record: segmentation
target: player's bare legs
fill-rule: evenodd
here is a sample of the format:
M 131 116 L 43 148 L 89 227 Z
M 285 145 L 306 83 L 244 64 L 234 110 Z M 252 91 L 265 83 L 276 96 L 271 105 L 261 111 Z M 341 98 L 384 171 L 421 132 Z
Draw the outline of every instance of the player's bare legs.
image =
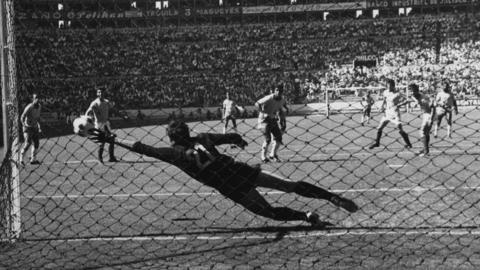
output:
M 264 162 L 268 162 L 269 160 L 266 156 L 266 155 L 270 141 L 266 139 L 265 139 L 263 143 L 262 142 L 261 153 L 261 160 Z
M 115 156 L 114 153 L 114 143 L 110 143 L 109 146 L 109 161 L 112 162 L 116 162 L 118 161 Z M 105 128 L 105 129 L 108 136 L 111 136 L 112 134 L 112 133 L 108 127 Z M 102 150 L 103 152 L 103 148 L 102 146 Z
M 40 163 L 36 158 L 39 146 L 39 140 L 38 135 L 37 135 L 27 132 L 24 133 L 25 142 L 21 150 L 20 155 L 20 162 L 23 166 L 24 162 L 23 158 L 25 154 L 32 145 L 32 147 L 30 157 L 30 163 L 33 164 L 40 164 Z
M 234 132 L 237 133 L 238 133 L 237 127 L 236 120 L 235 118 L 232 118 L 232 123 Z
M 390 121 L 386 120 L 382 119 L 377 130 L 376 138 L 374 144 L 370 145 L 369 148 L 370 149 L 374 149 L 372 148 L 378 147 L 380 146 L 380 142 L 383 131 L 383 130 L 389 122 Z
M 227 134 L 226 133 L 228 129 L 228 124 L 230 120 L 232 123 L 233 129 L 236 134 L 237 132 L 237 128 L 236 119 L 232 117 L 228 116 L 225 118 L 225 122 L 223 130 L 223 134 Z
M 265 126 L 263 131 L 264 141 L 262 144 L 261 151 L 261 159 L 264 163 L 271 161 L 267 157 L 268 146 L 269 146 L 272 139 L 271 136 L 271 125 L 270 123 L 266 123 L 266 126 Z
M 271 151 L 269 158 L 270 159 L 275 161 L 278 162 L 280 161 L 277 155 L 277 152 L 279 148 L 282 143 L 277 140 L 273 140 Z
M 451 138 L 451 132 L 452 128 L 451 115 L 439 115 L 437 119 L 436 123 L 434 127 L 434 137 L 437 138 L 438 136 L 438 130 L 441 124 L 441 122 L 444 116 L 446 116 L 447 126 L 447 137 L 450 138 Z
M 280 146 L 281 144 L 282 146 L 282 131 L 281 131 L 278 123 L 276 122 L 275 122 L 271 124 L 271 129 L 270 127 L 271 134 L 273 137 L 273 142 L 271 152 L 269 158 L 270 159 L 276 162 L 280 162 L 280 160 L 278 157 L 277 153 Z
M 224 121 L 223 134 L 227 134 L 226 133 L 228 126 L 229 119 L 230 118 L 226 117 L 225 116 Z
M 364 109 L 361 120 L 361 124 L 363 127 L 365 120 L 367 124 L 369 123 L 370 119 L 370 115 L 367 110 L 368 109 Z
M 258 176 L 256 180 L 257 186 L 282 191 L 288 193 L 295 193 L 301 196 L 311 198 L 327 200 L 337 206 L 345 209 L 350 212 L 355 212 L 358 210 L 358 206 L 354 202 L 339 196 L 324 189 L 303 181 L 295 182 L 285 180 L 280 177 L 266 171 L 262 171 Z
M 23 166 L 24 162 L 23 159 L 26 151 L 28 151 L 28 150 L 31 145 L 32 141 L 29 134 L 28 133 L 24 133 L 24 137 L 25 141 L 20 153 L 20 162 Z M 32 151 L 33 153 L 33 150 Z
M 443 118 L 443 115 L 441 114 L 437 116 L 437 120 L 434 127 L 434 137 L 437 138 L 438 134 L 438 130 L 440 126 L 441 122 Z
M 109 143 L 109 161 L 112 162 L 116 162 L 118 161 L 115 156 L 114 153 L 114 143 Z M 100 163 L 103 163 L 103 155 L 105 143 L 100 143 L 98 151 L 98 159 Z M 108 127 L 105 126 L 104 131 L 105 132 L 107 136 L 111 136 L 112 134 Z
M 429 125 L 427 124 L 421 128 L 421 138 L 423 145 L 424 146 L 422 151 L 420 152 L 420 156 L 430 155 L 429 154 L 429 149 L 430 135 L 431 125 Z
M 446 121 L 447 119 L 447 137 L 450 138 L 451 138 L 452 122 L 452 114 L 451 112 L 447 112 Z
M 377 131 L 377 134 L 375 142 L 370 147 L 369 145 L 369 149 L 372 149 L 380 146 L 380 141 L 383 131 L 383 130 L 386 126 L 388 124 L 389 120 L 382 120 Z M 407 148 L 411 148 L 412 146 L 409 139 L 408 135 L 403 129 L 402 124 L 398 123 L 397 126 L 398 129 L 401 136 L 404 140 Z
M 40 164 L 40 163 L 37 159 L 37 154 L 39 147 L 39 141 L 38 134 L 35 134 L 33 140 L 33 147 L 31 151 L 30 163 L 33 164 Z

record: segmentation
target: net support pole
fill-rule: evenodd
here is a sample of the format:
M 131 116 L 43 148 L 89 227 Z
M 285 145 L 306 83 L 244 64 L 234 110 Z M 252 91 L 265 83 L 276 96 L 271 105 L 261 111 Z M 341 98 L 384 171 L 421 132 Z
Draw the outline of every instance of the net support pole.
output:
M 407 113 L 412 112 L 413 110 L 413 109 L 410 104 L 410 103 L 409 101 L 406 105 L 406 109 Z M 405 92 L 406 96 L 407 99 L 411 99 L 410 98 L 409 88 L 407 84 Z
M 5 69 L 4 61 L 5 55 L 5 45 L 3 36 L 4 36 L 4 9 L 3 4 L 4 6 L 4 0 L 1 0 L 0 10 L 1 12 L 0 18 L 1 20 L 1 26 L 0 35 L 2 36 L 0 46 L 2 48 L 1 59 L 1 71 L 2 85 L 1 83 L 2 89 L 2 110 L 3 116 L 2 114 L 3 132 L 3 144 L 6 150 L 9 145 L 8 126 L 7 95 L 8 93 L 6 88 L 9 84 L 6 82 L 7 76 Z
M 16 241 L 20 237 L 21 227 L 20 204 L 20 187 L 18 163 L 18 129 L 16 123 L 18 116 L 18 111 L 16 101 L 16 91 L 15 82 L 16 78 L 13 21 L 13 0 L 0 0 L 0 45 L 1 51 L 0 56 L 2 96 L 3 126 L 4 143 L 5 151 L 11 151 L 12 155 L 9 165 L 11 166 L 10 175 L 0 181 L 7 181 L 2 184 L 7 186 L 7 195 L 2 199 L 7 200 L 6 204 L 9 209 L 5 210 L 6 235 L 8 240 L 12 242 Z
M 327 87 L 325 90 L 325 95 L 326 111 L 326 115 L 327 119 L 329 117 L 330 109 L 329 94 L 329 90 Z

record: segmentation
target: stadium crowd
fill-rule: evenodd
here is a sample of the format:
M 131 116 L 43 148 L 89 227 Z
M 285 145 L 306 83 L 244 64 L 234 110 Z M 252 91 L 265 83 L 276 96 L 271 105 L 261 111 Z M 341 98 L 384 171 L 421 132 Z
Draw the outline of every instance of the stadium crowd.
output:
M 394 51 L 385 53 L 382 59 L 378 59 L 378 67 L 368 68 L 364 66 L 354 67 L 352 65 L 339 67 L 334 65 L 330 67 L 328 71 L 320 75 L 323 86 L 330 89 L 335 88 L 350 88 L 381 87 L 385 78 L 393 78 L 400 85 L 405 86 L 413 82 L 417 83 L 424 90 L 430 93 L 435 93 L 438 89 L 438 83 L 443 80 L 452 81 L 453 91 L 460 94 L 478 95 L 480 80 L 480 71 L 479 58 L 480 41 L 452 39 L 442 43 L 440 52 L 437 56 L 433 48 L 426 48 L 414 47 L 409 50 L 400 48 Z
M 16 42 L 18 62 L 19 86 L 22 93 L 28 93 L 34 90 L 43 93 L 45 105 L 53 110 L 72 111 L 84 111 L 92 97 L 91 93 L 98 87 L 104 88 L 119 109 L 128 109 L 219 106 L 223 100 L 225 91 L 229 91 L 238 104 L 250 105 L 279 81 L 287 82 L 286 98 L 291 102 L 304 102 L 326 87 L 357 87 L 376 86 L 386 77 L 393 77 L 401 83 L 406 80 L 428 81 L 438 77 L 448 77 L 469 91 L 475 92 L 479 81 L 478 75 L 479 45 L 477 33 L 480 27 L 478 15 L 447 13 L 440 15 L 419 15 L 408 17 L 373 19 L 237 25 L 223 26 L 216 25 L 157 28 L 123 29 L 43 29 L 19 31 Z M 359 55 L 374 55 L 379 59 L 377 67 L 372 69 L 344 67 Z M 441 45 L 438 57 L 435 47 Z M 435 87 L 429 82 L 423 82 L 430 87 Z

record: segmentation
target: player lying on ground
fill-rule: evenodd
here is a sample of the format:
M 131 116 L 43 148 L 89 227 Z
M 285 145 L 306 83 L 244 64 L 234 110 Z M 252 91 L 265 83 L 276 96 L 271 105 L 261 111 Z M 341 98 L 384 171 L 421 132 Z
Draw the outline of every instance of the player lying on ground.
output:
M 295 193 L 305 197 L 328 200 L 335 205 L 343 208 L 350 212 L 355 212 L 359 209 L 355 203 L 314 185 L 302 181 L 298 182 L 287 181 L 260 169 L 235 160 L 231 157 L 220 153 L 216 148 L 217 145 L 228 144 L 234 144 L 243 149 L 248 144 L 236 133 L 222 134 L 202 133 L 194 137 L 190 136 L 189 127 L 182 121 L 172 121 L 167 127 L 167 133 L 172 143 L 172 147 L 153 147 L 137 141 L 131 141 L 117 138 L 113 136 L 108 136 L 102 131 L 93 129 L 89 138 L 98 143 L 110 142 L 134 152 L 158 159 L 171 164 L 177 167 L 199 182 L 214 188 L 220 193 L 254 213 L 271 219 L 283 221 L 306 221 L 314 225 L 321 224 L 318 215 L 312 212 L 301 212 L 285 207 L 274 207 L 268 203 L 262 195 L 257 191 L 257 187 L 269 188 L 289 193 Z

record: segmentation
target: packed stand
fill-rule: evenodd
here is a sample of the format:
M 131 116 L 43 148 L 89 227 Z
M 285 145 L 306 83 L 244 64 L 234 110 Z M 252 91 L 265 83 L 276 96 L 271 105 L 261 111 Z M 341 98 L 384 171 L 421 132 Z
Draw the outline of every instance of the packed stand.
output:
M 437 16 L 416 16 L 401 18 L 303 22 L 271 24 L 259 24 L 224 26 L 209 26 L 160 28 L 79 30 L 57 29 L 28 30 L 20 31 L 16 42 L 21 93 L 40 91 L 48 98 L 44 101 L 50 109 L 73 110 L 82 111 L 91 99 L 90 93 L 97 87 L 105 88 L 119 108 L 123 109 L 220 106 L 227 90 L 239 104 L 251 105 L 279 81 L 284 81 L 289 85 L 286 95 L 290 102 L 308 102 L 316 94 L 315 90 L 323 81 L 324 87 L 351 87 L 376 85 L 383 76 L 395 76 L 407 78 L 415 73 L 430 74 L 426 70 L 434 57 L 431 50 L 439 38 L 446 40 L 451 36 L 457 36 L 462 39 L 443 43 L 441 61 L 452 62 L 467 61 L 471 63 L 480 60 L 478 53 L 470 53 L 465 61 L 463 52 L 479 47 L 472 33 L 478 32 L 479 23 L 471 23 L 475 18 L 452 14 Z M 372 70 L 352 71 L 329 68 L 332 63 L 350 63 L 358 55 L 375 55 L 381 58 L 382 66 L 394 68 Z M 417 69 L 408 69 L 404 72 L 396 72 L 395 67 L 418 65 Z M 460 82 L 465 78 L 452 74 L 460 69 L 443 70 L 445 76 L 455 75 Z M 475 70 L 467 68 L 461 71 L 473 75 Z M 462 50 L 451 50 L 458 47 Z

